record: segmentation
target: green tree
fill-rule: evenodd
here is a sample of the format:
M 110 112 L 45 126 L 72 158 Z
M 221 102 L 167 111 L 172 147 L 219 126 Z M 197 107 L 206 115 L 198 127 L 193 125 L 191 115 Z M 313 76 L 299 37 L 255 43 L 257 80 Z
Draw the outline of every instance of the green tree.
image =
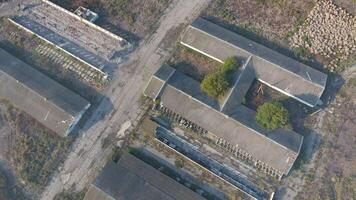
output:
M 289 122 L 289 115 L 287 110 L 285 109 L 281 103 L 276 101 L 271 101 L 273 102 L 268 102 L 258 107 L 257 111 L 256 120 L 259 125 L 268 130 L 272 130 L 281 127 L 287 126 Z
M 233 71 L 237 70 L 240 65 L 240 64 L 235 57 L 230 57 L 225 60 L 223 65 L 221 66 L 220 70 L 212 74 L 207 75 L 204 79 L 201 84 L 201 90 L 208 94 L 208 95 L 212 97 L 217 98 L 222 95 L 227 91 L 229 86 L 229 82 L 231 81 L 231 75 Z
M 202 82 L 201 85 L 201 90 L 208 94 L 208 95 L 212 97 L 217 98 L 221 95 L 223 95 L 227 90 L 229 86 L 229 84 L 226 78 L 224 73 L 218 72 L 217 73 L 211 74 L 206 76 Z
M 222 69 L 225 73 L 237 70 L 240 66 L 240 64 L 236 58 L 234 57 L 230 57 L 226 59 L 225 59 L 223 64 Z

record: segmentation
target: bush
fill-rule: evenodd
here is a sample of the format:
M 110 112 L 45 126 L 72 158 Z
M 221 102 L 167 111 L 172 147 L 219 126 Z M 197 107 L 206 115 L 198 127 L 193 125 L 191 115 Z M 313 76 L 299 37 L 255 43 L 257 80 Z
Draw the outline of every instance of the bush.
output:
M 225 60 L 223 64 L 222 69 L 225 73 L 230 72 L 237 70 L 240 66 L 240 64 L 235 57 L 230 57 L 226 59 Z
M 257 111 L 256 120 L 259 125 L 264 128 L 268 130 L 277 129 L 275 128 L 283 127 L 288 125 L 288 121 L 289 116 L 288 111 L 284 108 L 280 102 L 272 101 L 273 102 L 268 102 L 258 107 Z
M 217 98 L 225 93 L 228 89 L 229 88 L 230 76 L 233 71 L 237 70 L 240 65 L 240 64 L 235 57 L 230 57 L 225 60 L 224 63 L 219 71 L 212 74 L 207 75 L 204 79 L 201 84 L 201 90 L 208 94 L 208 95 L 212 97 Z
M 206 92 L 209 96 L 216 98 L 217 98 L 222 95 L 226 92 L 229 86 L 229 84 L 224 74 L 225 73 L 218 72 L 217 73 L 211 74 L 206 76 L 203 81 L 202 80 L 201 87 L 202 91 Z

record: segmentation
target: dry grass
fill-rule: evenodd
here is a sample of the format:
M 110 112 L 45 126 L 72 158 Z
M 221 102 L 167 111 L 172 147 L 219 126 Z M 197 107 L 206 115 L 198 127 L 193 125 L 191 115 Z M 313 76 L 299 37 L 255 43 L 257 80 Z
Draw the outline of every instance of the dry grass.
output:
M 73 0 L 75 1 L 67 0 L 64 1 L 60 0 L 51 0 L 54 2 L 66 8 L 71 11 L 73 11 L 80 6 L 86 7 L 98 13 L 99 15 L 98 24 L 111 31 L 124 36 L 128 39 L 137 39 L 145 37 L 155 29 L 159 18 L 168 6 L 171 0 Z
M 61 160 L 66 154 L 70 143 L 69 139 L 60 138 L 54 133 L 44 127 L 26 114 L 18 110 L 14 107 L 7 103 L 7 110 L 3 113 L 5 121 L 11 128 L 10 150 L 8 154 L 9 162 L 12 166 L 16 174 L 20 178 L 20 182 L 26 183 L 26 188 L 36 191 L 46 185 L 52 172 L 56 169 Z
M 308 17 L 298 31 L 290 39 L 292 47 L 300 47 L 308 49 L 308 51 L 323 58 L 328 68 L 332 71 L 342 71 L 344 67 L 340 64 L 351 58 L 356 52 L 356 18 L 348 13 L 343 9 L 333 4 L 331 0 L 325 0 L 323 1 L 319 1 L 309 14 Z
M 226 22 L 232 25 L 245 29 L 265 38 L 272 41 L 276 41 L 282 45 L 284 38 L 289 36 L 290 32 L 307 16 L 308 12 L 313 6 L 313 0 L 305 0 L 301 1 L 295 0 L 290 1 L 286 0 L 243 0 L 239 1 L 229 0 L 221 0 L 219 1 L 213 1 L 213 2 L 206 11 L 206 15 Z
M 170 60 L 170 64 L 178 70 L 184 73 L 198 81 L 201 81 L 204 77 L 205 75 L 210 74 L 218 70 L 219 66 L 220 68 L 222 64 L 204 55 L 189 49 L 181 45 L 178 45 L 176 50 Z
M 18 28 L 12 24 L 7 20 L 2 18 L 0 21 L 0 47 L 2 48 L 21 60 L 40 71 L 56 81 L 92 102 L 96 101 L 99 95 L 99 91 L 103 88 L 96 87 L 92 84 L 83 80 L 76 74 L 69 70 L 62 69 L 63 67 L 49 59 L 49 57 L 40 54 L 36 51 L 36 47 L 43 45 L 49 45 L 41 40 L 29 34 Z M 73 59 L 73 62 L 78 62 L 78 61 Z M 68 55 L 63 53 L 63 57 L 64 56 Z
M 295 199 L 356 199 L 356 171 L 354 166 L 356 166 L 356 158 L 355 160 L 356 150 L 354 147 L 356 138 L 355 132 L 356 124 L 355 118 L 356 114 L 356 104 L 354 90 L 355 92 L 356 86 L 355 77 L 348 80 L 336 97 L 336 99 L 329 108 L 325 117 L 322 128 L 326 135 L 324 136 L 323 143 L 317 157 L 315 164 L 316 167 L 306 173 L 306 182 L 302 190 Z

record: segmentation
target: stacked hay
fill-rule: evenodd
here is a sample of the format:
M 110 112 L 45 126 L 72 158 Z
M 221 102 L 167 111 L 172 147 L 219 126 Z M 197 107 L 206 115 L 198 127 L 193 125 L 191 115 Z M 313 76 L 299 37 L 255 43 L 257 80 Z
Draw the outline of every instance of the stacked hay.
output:
M 331 0 L 318 1 L 316 5 L 312 10 L 304 23 L 296 33 L 291 37 L 290 42 L 292 47 L 300 47 L 307 48 L 312 54 L 323 56 L 328 62 L 328 68 L 332 71 L 337 70 L 339 63 L 348 59 L 351 55 L 355 56 L 356 52 L 356 17 L 349 14 L 343 9 L 333 4 Z

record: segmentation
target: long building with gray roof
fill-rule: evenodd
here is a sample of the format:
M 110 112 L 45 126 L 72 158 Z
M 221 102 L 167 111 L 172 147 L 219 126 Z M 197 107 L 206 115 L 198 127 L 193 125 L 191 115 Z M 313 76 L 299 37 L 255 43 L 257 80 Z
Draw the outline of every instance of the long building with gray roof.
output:
M 200 83 L 167 65 L 163 65 L 152 77 L 143 94 L 153 99 L 159 99 L 162 111 L 171 112 L 181 120 L 189 121 L 200 128 L 212 134 L 219 145 L 226 147 L 237 157 L 245 159 L 257 167 L 259 167 L 271 174 L 280 178 L 283 174 L 287 174 L 290 170 L 299 153 L 303 139 L 302 136 L 290 130 L 286 130 L 281 128 L 270 131 L 265 130 L 258 125 L 255 121 L 255 111 L 252 110 L 240 104 L 228 103 L 237 98 L 233 90 L 225 102 L 232 105 L 228 108 L 224 105 L 220 105 L 218 100 L 212 98 L 200 90 Z M 235 82 L 239 83 L 242 79 L 238 78 Z M 251 72 L 243 71 L 245 75 Z M 245 65 L 244 70 L 250 67 Z M 235 84 L 237 89 L 240 84 Z M 156 80 L 160 80 L 158 85 Z M 162 71 L 170 73 L 161 73 Z
M 319 71 L 257 43 L 242 36 L 201 18 L 199 18 L 188 27 L 181 40 L 182 44 L 222 63 L 227 57 L 236 57 L 240 59 L 247 60 L 252 63 L 252 65 L 256 79 L 278 91 L 295 99 L 311 107 L 315 106 L 319 103 L 327 82 L 327 75 Z
M 138 200 L 140 199 L 151 200 L 203 200 L 204 198 L 182 185 L 178 183 L 173 179 L 167 176 L 134 156 L 130 154 L 124 154 L 117 163 L 109 161 L 97 178 L 94 180 L 84 198 L 84 200 Z
M 90 107 L 90 103 L 86 100 L 33 68 L 0 48 L 0 98 L 6 99 L 16 106 L 16 107 L 30 115 L 39 122 L 56 133 L 61 136 L 67 136 L 78 122 L 86 110 Z

